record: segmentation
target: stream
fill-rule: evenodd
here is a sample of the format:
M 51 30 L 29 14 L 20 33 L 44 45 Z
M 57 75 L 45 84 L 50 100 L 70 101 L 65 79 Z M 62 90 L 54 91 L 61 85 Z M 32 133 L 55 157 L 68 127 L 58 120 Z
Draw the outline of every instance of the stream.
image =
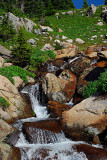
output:
M 32 122 L 32 123 L 40 121 L 49 120 L 55 120 L 50 118 L 49 119 L 49 115 L 45 106 L 40 105 L 38 98 L 39 98 L 39 83 L 36 84 L 31 86 L 29 86 L 25 87 L 22 91 L 22 93 L 27 94 L 29 94 L 30 100 L 31 98 L 32 108 L 36 115 L 36 119 L 35 117 L 24 119 L 18 120 L 14 125 L 14 127 L 18 128 L 21 132 L 18 140 L 15 146 L 19 148 L 21 152 L 21 160 L 55 160 L 53 159 L 62 160 L 88 160 L 86 156 L 83 152 L 77 152 L 76 149 L 73 148 L 73 145 L 82 143 L 83 144 L 87 144 L 84 142 L 77 142 L 67 139 L 62 131 L 58 133 L 55 133 L 51 131 L 38 128 L 33 128 L 33 130 L 29 127 L 30 133 L 33 131 L 33 133 L 32 138 L 34 141 L 30 142 L 27 140 L 22 130 L 23 126 L 23 123 L 28 122 Z M 45 155 L 45 156 L 43 155 L 44 153 Z

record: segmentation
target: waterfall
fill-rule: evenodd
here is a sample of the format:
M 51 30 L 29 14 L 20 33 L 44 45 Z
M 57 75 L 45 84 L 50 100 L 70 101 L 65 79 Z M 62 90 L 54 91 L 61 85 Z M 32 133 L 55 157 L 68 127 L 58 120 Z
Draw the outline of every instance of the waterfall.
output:
M 38 119 L 39 118 L 48 118 L 49 116 L 49 114 L 47 114 L 47 110 L 45 106 L 40 105 L 39 100 L 38 102 L 39 94 L 39 83 L 35 83 L 37 84 L 33 85 L 29 88 L 30 87 L 26 87 L 20 92 L 25 93 L 27 93 L 29 96 L 32 104 L 32 108 L 35 113 Z

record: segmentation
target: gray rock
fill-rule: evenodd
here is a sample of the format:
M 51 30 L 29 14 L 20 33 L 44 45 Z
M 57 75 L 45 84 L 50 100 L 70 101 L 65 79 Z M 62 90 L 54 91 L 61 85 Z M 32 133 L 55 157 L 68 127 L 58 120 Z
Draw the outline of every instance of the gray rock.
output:
M 105 25 L 101 22 L 98 22 L 97 25 L 101 26 Z
M 82 39 L 78 38 L 76 38 L 76 42 L 80 44 L 84 44 L 85 43 Z
M 5 46 L 0 45 L 0 55 L 5 59 L 9 59 L 11 56 L 12 58 L 11 51 L 4 47 Z
M 73 11 L 69 11 L 65 13 L 68 15 L 73 15 Z
M 43 48 L 41 49 L 42 51 L 49 50 L 54 50 L 54 48 L 49 44 L 45 44 Z
M 88 16 L 94 15 L 96 11 L 97 7 L 92 4 L 91 4 L 86 14 Z
M 33 39 L 28 39 L 30 40 L 26 41 L 32 45 L 36 44 L 36 41 Z

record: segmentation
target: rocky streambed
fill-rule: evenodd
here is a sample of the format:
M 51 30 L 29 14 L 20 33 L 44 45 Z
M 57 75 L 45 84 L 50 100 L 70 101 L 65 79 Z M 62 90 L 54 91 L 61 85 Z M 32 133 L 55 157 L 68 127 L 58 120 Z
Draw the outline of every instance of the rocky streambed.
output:
M 33 85 L 27 85 L 22 91 L 23 96 L 32 107 L 33 111 L 32 114 L 34 115 L 29 114 L 30 119 L 27 114 L 31 112 L 30 108 L 23 99 L 24 107 L 21 101 L 17 101 L 16 106 L 13 102 L 14 98 L 20 99 L 17 90 L 14 91 L 12 87 L 11 88 L 13 94 L 10 97 L 10 102 L 16 107 L 12 107 L 4 110 L 1 107 L 1 112 L 6 114 L 1 114 L 0 127 L 1 134 L 0 135 L 0 156 L 2 160 L 18 159 L 25 160 L 47 160 L 51 159 L 64 160 L 96 160 L 107 159 L 107 147 L 105 138 L 107 134 L 107 115 L 105 111 L 107 108 L 107 95 L 99 93 L 88 98 L 84 100 L 81 94 L 84 86 L 88 84 L 90 81 L 97 80 L 100 74 L 100 73 L 104 72 L 107 67 L 107 48 L 100 46 L 94 46 L 90 47 L 83 53 L 77 53 L 75 47 L 72 46 L 62 51 L 57 51 L 57 57 L 55 60 L 47 62 L 44 66 L 42 66 L 36 74 L 36 79 L 37 83 Z M 7 115 L 11 115 L 9 121 L 6 119 Z M 7 85 L 8 90 L 5 91 L 6 93 L 10 91 L 10 89 Z M 19 109 L 19 102 L 23 108 Z M 14 109 L 14 116 L 12 113 L 12 108 Z M 9 123 L 15 122 L 12 125 L 8 124 Z M 6 86 L 7 82 L 3 84 Z

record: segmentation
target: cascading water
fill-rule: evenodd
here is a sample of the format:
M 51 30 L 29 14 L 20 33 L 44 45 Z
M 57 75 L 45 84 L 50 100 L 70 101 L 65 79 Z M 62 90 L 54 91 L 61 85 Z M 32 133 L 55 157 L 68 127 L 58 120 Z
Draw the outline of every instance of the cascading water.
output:
M 56 158 L 58 160 L 87 160 L 86 156 L 85 154 L 81 152 L 79 153 L 75 151 L 72 146 L 75 144 L 80 143 L 85 143 L 83 142 L 74 142 L 66 138 L 63 132 L 56 133 L 46 130 L 36 128 L 34 131 L 34 136 L 36 140 L 36 144 L 35 144 L 32 142 L 28 142 L 28 140 L 26 140 L 25 136 L 22 131 L 16 144 L 15 146 L 21 149 L 21 160 L 51 160 Z M 41 120 L 48 119 L 49 115 L 47 112 L 46 107 L 39 104 L 38 98 L 39 96 L 39 85 L 38 83 L 34 85 L 33 85 L 30 87 L 25 87 L 22 91 L 22 93 L 26 93 L 29 94 L 31 100 L 32 106 L 33 109 L 37 117 L 35 117 L 19 120 L 14 125 L 14 127 L 18 128 L 21 132 L 22 130 L 24 121 L 25 122 L 37 122 Z M 32 132 L 32 129 L 28 128 L 31 129 L 28 131 Z M 44 158 L 43 159 L 43 154 L 45 154 Z

